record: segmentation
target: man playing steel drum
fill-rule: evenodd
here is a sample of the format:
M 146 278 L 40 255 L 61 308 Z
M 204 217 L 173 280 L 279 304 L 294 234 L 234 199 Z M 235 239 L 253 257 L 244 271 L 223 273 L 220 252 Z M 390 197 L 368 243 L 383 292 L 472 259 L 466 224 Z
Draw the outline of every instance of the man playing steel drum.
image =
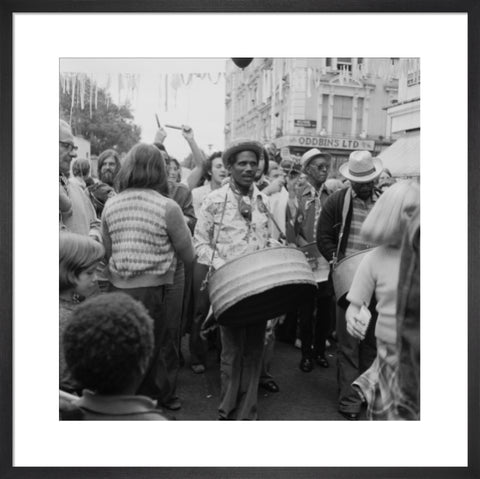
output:
M 195 231 L 194 242 L 199 263 L 217 269 L 230 260 L 267 247 L 269 238 L 269 219 L 266 212 L 268 205 L 268 198 L 260 192 L 254 183 L 255 177 L 262 151 L 262 145 L 255 141 L 239 139 L 231 143 L 222 156 L 224 164 L 230 174 L 230 181 L 220 188 L 213 191 L 206 197 L 198 214 L 198 220 Z M 219 420 L 257 420 L 257 394 L 261 366 L 266 323 L 269 318 L 243 326 L 220 325 L 222 347 L 220 371 L 221 375 L 221 395 L 219 409 Z
M 381 159 L 373 158 L 369 151 L 355 151 L 350 154 L 348 162 L 340 166 L 339 172 L 350 181 L 351 186 L 337 191 L 329 196 L 323 207 L 318 221 L 317 244 L 319 251 L 330 263 L 355 254 L 370 247 L 361 240 L 360 231 L 363 222 L 372 208 L 378 196 L 373 184 L 383 169 Z M 370 306 L 372 319 L 364 340 L 360 342 L 347 333 L 345 315 L 348 302 L 337 295 L 336 319 L 337 345 L 337 378 L 339 394 L 338 410 L 348 420 L 358 420 L 361 409 L 361 399 L 350 384 L 370 366 L 376 355 L 376 348 L 374 332 L 376 317 L 374 302 Z

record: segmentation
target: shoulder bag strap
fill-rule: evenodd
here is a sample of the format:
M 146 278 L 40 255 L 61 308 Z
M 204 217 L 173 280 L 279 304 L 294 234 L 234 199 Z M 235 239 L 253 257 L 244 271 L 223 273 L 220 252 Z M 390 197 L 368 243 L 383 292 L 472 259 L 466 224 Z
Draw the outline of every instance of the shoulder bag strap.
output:
M 342 212 L 342 221 L 340 233 L 337 247 L 336 258 L 335 262 L 338 261 L 340 250 L 341 243 L 343 238 L 346 221 L 346 220 L 350 206 L 351 200 L 351 188 L 349 187 L 345 195 L 343 207 Z

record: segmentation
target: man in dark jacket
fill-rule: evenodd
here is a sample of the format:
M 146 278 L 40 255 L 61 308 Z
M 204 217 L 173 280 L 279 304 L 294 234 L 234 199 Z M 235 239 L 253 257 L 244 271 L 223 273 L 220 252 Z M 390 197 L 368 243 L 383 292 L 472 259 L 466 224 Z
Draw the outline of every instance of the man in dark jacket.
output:
M 333 193 L 325 203 L 318 222 L 317 239 L 318 249 L 328 262 L 332 263 L 371 247 L 361 239 L 360 230 L 363 222 L 377 199 L 377 194 L 374 188 L 374 181 L 382 172 L 382 165 L 380 160 L 372 157 L 369 151 L 353 151 L 350 156 L 348 162 L 342 165 L 338 171 L 351 182 L 351 186 Z M 376 355 L 376 346 L 374 334 L 376 315 L 374 297 L 370 307 L 372 318 L 365 340 L 359 341 L 347 333 L 345 318 L 347 304 L 344 293 L 340 298 L 337 290 L 336 330 L 337 334 L 337 378 L 339 393 L 338 411 L 349 420 L 357 420 L 361 409 L 361 398 L 350 385 L 353 381 L 370 366 Z
M 326 341 L 330 324 L 330 311 L 331 289 L 328 282 L 329 265 L 319 253 L 316 244 L 317 224 L 321 210 L 329 195 L 325 185 L 331 163 L 331 155 L 314 148 L 305 153 L 301 158 L 302 171 L 306 174 L 308 181 L 298 194 L 294 205 L 290 203 L 287 209 L 287 230 L 294 226 L 294 243 L 306 253 L 317 283 L 318 288 L 316 296 L 311 303 L 301 305 L 298 313 L 302 358 L 299 366 L 302 371 L 309 372 L 314 368 L 314 358 L 320 366 L 326 368 L 330 366 L 325 356 Z M 287 232 L 287 238 L 291 235 Z

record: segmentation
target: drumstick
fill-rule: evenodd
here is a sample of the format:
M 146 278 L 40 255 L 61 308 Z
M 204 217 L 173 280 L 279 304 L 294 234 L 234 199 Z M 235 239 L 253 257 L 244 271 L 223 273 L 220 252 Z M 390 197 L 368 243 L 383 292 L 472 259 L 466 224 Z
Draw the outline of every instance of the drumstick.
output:
M 173 129 L 182 130 L 184 129 L 182 127 L 173 125 L 165 124 L 165 127 Z
M 161 128 L 161 125 L 157 114 L 155 112 L 155 116 L 158 129 L 159 128 Z
M 260 206 L 263 210 L 263 211 L 267 216 L 273 223 L 278 230 L 280 234 L 279 237 L 281 239 L 286 240 L 286 237 L 273 216 L 263 201 L 262 197 L 261 195 L 257 195 L 257 201 Z

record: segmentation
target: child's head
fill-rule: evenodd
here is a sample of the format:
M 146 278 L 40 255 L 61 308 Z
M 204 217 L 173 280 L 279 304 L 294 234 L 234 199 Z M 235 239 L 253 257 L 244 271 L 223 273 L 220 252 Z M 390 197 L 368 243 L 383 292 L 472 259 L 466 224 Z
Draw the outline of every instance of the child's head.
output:
M 63 340 L 65 359 L 72 376 L 83 387 L 101 394 L 134 394 L 145 373 L 153 351 L 153 322 L 143 305 L 125 293 L 106 293 L 87 299 L 76 308 L 65 330 Z
M 383 193 L 374 206 L 367 217 L 362 226 L 361 233 L 363 239 L 373 244 L 399 246 L 401 242 L 406 223 L 408 219 L 419 206 L 420 202 L 420 191 L 419 186 L 416 182 L 410 181 L 400 181 L 389 188 Z
M 102 245 L 90 237 L 69 232 L 61 231 L 59 243 L 59 288 L 60 292 L 68 291 L 70 290 L 78 294 L 86 297 L 90 295 L 96 284 L 96 268 L 99 262 L 104 257 L 104 249 Z

